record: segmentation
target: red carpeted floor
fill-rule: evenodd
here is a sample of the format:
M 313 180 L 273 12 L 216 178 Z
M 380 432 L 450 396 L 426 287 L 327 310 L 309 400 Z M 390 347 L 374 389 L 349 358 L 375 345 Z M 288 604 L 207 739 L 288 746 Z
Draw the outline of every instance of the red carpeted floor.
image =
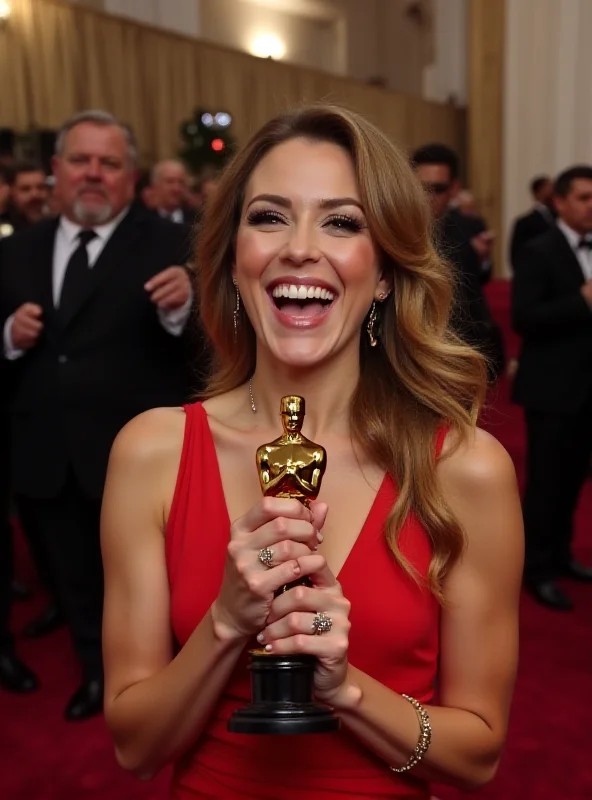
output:
M 522 604 L 521 660 L 507 748 L 499 774 L 493 784 L 475 795 L 482 800 L 592 800 L 592 765 L 590 739 L 590 696 L 592 692 L 592 586 L 568 585 L 576 604 L 576 612 L 564 615 L 546 611 L 524 596 Z M 163 775 L 147 785 L 137 782 L 117 769 L 102 718 L 75 725 L 62 722 L 62 709 L 79 678 L 66 633 L 61 631 L 39 642 L 19 641 L 19 653 L 37 670 L 44 684 L 40 692 L 25 698 L 0 692 L 0 800 L 165 800 L 167 776 Z M 523 468 L 524 446 L 520 412 L 508 402 L 508 384 L 503 381 L 492 400 L 482 423 L 501 440 L 511 454 L 521 477 Z M 592 487 L 587 484 L 577 516 L 576 554 L 587 563 L 592 563 Z M 500 281 L 488 290 L 494 313 L 508 331 L 508 286 Z M 42 607 L 42 598 L 15 606 L 14 627 L 16 631 Z M 19 576 L 33 584 L 35 579 L 23 549 L 19 554 Z M 460 793 L 447 789 L 436 790 L 441 800 L 454 800 Z M 509 354 L 516 354 L 516 342 L 509 336 Z

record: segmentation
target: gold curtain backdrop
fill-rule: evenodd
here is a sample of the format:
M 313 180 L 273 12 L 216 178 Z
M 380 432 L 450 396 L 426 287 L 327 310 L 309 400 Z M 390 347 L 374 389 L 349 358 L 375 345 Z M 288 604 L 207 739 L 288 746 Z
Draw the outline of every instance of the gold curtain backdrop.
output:
M 55 129 L 72 113 L 89 107 L 106 109 L 132 125 L 138 137 L 142 161 L 146 163 L 177 153 L 179 124 L 199 106 L 232 113 L 234 135 L 240 143 L 278 111 L 316 100 L 342 102 L 368 116 L 402 146 L 413 147 L 432 139 L 446 142 L 465 153 L 465 115 L 463 111 L 296 66 L 260 59 L 204 42 L 147 27 L 134 22 L 56 0 L 13 0 L 11 17 L 0 29 L 0 126 L 24 132 L 33 127 Z

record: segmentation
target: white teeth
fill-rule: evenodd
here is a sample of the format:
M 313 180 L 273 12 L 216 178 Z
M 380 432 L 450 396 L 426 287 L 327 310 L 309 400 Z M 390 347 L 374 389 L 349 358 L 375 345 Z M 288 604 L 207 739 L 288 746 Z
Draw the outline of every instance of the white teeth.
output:
M 320 299 L 329 301 L 333 301 L 335 296 L 333 292 L 324 288 L 317 286 L 311 286 L 288 284 L 282 284 L 274 287 L 271 295 L 275 298 L 281 298 L 292 299 L 302 301 L 308 299 Z

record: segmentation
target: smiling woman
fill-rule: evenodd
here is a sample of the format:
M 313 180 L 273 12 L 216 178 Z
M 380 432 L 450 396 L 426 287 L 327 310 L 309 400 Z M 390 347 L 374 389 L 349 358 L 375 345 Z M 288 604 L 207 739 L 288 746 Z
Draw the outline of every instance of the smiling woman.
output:
M 137 418 L 123 430 L 113 448 L 103 511 L 103 547 L 106 577 L 105 632 L 106 714 L 121 765 L 147 777 L 171 760 L 178 762 L 170 797 L 325 799 L 343 797 L 428 798 L 430 779 L 470 788 L 487 783 L 495 772 L 505 736 L 517 656 L 517 612 L 522 560 L 521 512 L 511 460 L 496 441 L 475 427 L 485 383 L 483 360 L 449 330 L 452 287 L 449 267 L 433 249 L 426 197 L 405 156 L 364 118 L 339 107 L 318 105 L 270 120 L 229 166 L 204 217 L 197 249 L 200 314 L 216 357 L 204 401 L 178 409 L 159 409 Z M 304 654 L 315 656 L 315 700 L 333 706 L 343 730 L 320 737 L 242 736 L 227 732 L 227 720 L 249 697 L 245 654 L 253 645 L 275 655 Z M 328 460 L 319 497 L 308 507 L 287 498 L 261 496 L 254 454 L 259 446 L 278 437 L 280 398 L 295 394 L 307 398 L 303 436 L 322 444 Z M 279 594 L 278 589 L 306 575 L 310 583 Z

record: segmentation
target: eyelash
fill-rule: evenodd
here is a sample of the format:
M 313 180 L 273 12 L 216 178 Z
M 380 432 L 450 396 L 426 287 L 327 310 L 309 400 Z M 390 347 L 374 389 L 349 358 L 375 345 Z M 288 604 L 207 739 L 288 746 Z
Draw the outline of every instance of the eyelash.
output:
M 345 214 L 340 214 L 330 217 L 325 224 L 334 224 L 339 229 L 354 233 L 358 233 L 365 227 L 360 221 L 349 215 Z M 286 219 L 275 210 L 270 209 L 266 210 L 257 210 L 250 212 L 247 218 L 248 224 L 253 226 L 273 222 L 282 222 Z

